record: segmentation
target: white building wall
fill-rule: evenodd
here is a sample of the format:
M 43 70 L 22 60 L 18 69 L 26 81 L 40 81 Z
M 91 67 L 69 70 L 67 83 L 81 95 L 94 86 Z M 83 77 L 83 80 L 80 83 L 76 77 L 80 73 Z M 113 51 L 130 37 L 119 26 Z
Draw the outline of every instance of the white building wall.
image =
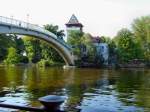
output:
M 67 31 L 73 31 L 71 30 L 75 31 L 73 30 L 77 31 L 75 30 L 80 30 L 80 27 L 74 27 L 76 26 L 67 28 Z
M 99 56 L 102 55 L 104 59 L 104 64 L 107 65 L 108 64 L 109 52 L 108 44 L 106 43 L 95 43 L 94 45 L 96 46 L 96 50 Z

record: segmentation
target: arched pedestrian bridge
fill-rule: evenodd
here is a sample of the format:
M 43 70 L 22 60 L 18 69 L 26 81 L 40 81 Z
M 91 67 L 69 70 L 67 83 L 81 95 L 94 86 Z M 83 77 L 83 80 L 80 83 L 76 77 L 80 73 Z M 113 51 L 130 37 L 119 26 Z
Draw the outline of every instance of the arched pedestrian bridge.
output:
M 21 21 L 11 18 L 4 17 L 0 16 L 0 34 L 14 34 L 27 35 L 36 37 L 36 38 L 44 40 L 48 42 L 62 57 L 68 66 L 69 65 L 74 65 L 74 60 L 72 52 L 72 48 L 66 43 L 61 39 L 57 38 L 57 36 L 41 27 L 37 25 L 32 24 L 25 22 Z

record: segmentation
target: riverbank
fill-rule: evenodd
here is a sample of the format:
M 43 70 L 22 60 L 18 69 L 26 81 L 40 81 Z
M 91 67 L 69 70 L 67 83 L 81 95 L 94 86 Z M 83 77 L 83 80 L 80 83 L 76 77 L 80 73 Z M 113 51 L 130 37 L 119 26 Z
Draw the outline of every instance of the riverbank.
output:
M 119 64 L 118 67 L 121 68 L 146 68 L 147 67 L 146 64 Z
M 68 66 L 63 63 L 54 63 L 47 65 L 40 65 L 39 63 L 33 64 L 35 63 L 29 63 L 25 64 L 25 63 L 12 64 L 8 64 L 0 63 L 0 67 L 7 66 L 5 67 L 10 66 L 30 66 L 45 67 L 63 67 L 64 69 L 73 68 L 95 68 L 104 69 L 102 68 L 109 69 L 121 69 L 128 68 L 126 69 L 131 68 L 149 68 L 149 67 L 148 65 L 144 63 L 136 64 L 126 64 L 128 63 L 122 64 L 115 64 L 101 65 L 102 66 L 98 65 L 97 65 L 93 63 L 86 63 L 82 64 L 78 65 L 80 64 L 73 66 Z
M 48 65 L 44 66 L 42 64 L 42 66 L 37 63 L 22 63 L 14 64 L 10 64 L 0 63 L 0 67 L 9 66 L 32 66 L 45 67 L 59 67 L 64 66 L 64 63 L 56 63 L 50 64 L 47 66 Z

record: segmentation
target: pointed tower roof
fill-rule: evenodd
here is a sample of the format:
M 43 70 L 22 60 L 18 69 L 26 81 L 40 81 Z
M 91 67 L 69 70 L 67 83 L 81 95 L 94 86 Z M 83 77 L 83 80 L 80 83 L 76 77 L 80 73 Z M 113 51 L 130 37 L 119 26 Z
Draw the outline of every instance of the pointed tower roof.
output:
M 79 22 L 77 18 L 73 13 L 69 21 L 66 25 L 67 26 L 77 26 L 82 27 L 84 26 L 80 23 Z
M 77 17 L 73 14 L 70 19 L 68 23 L 72 24 L 76 24 L 79 23 Z

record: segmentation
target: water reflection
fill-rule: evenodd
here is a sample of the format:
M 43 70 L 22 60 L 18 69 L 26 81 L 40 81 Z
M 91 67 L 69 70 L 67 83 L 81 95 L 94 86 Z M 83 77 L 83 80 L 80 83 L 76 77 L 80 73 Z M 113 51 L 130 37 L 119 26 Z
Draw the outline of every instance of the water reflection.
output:
M 0 67 L 0 75 L 1 73 L 0 82 L 0 102 L 20 105 L 41 106 L 37 100 L 39 97 L 51 94 L 62 95 L 68 98 L 62 106 L 65 109 L 70 112 L 75 112 L 80 110 L 80 112 L 113 112 L 122 111 L 126 112 L 145 111 L 150 111 L 150 95 L 149 97 L 150 91 L 150 71 L 141 69 L 142 70 L 111 70 L 89 69 L 73 69 L 51 68 L 39 68 L 35 66 L 31 67 Z M 0 111 L 11 111 L 13 110 L 4 109 L 0 108 Z

